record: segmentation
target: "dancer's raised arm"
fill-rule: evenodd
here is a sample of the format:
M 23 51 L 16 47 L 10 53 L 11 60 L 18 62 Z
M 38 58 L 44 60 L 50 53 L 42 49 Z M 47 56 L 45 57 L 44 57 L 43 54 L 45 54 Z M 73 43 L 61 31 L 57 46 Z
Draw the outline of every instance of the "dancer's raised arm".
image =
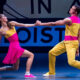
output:
M 21 23 L 14 21 L 9 22 L 11 25 L 21 27 L 28 27 L 37 26 L 34 24 L 27 24 Z
M 36 25 L 45 26 L 54 26 L 61 25 L 70 24 L 68 25 L 72 24 L 72 23 L 71 19 L 67 18 L 64 18 L 66 19 L 56 21 L 54 22 L 48 22 L 42 23 L 42 22 L 38 20 L 36 21 Z

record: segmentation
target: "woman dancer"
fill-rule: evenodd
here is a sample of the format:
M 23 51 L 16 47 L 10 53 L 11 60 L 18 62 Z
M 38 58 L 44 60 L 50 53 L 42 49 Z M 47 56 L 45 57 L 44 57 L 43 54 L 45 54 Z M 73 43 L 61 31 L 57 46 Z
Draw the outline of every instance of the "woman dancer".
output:
M 15 26 L 19 26 L 22 27 L 20 26 L 28 27 L 35 26 L 35 24 L 27 24 L 19 23 L 15 21 L 10 21 L 9 23 L 7 18 L 4 14 L 0 14 L 0 19 L 2 28 L 1 26 L 0 31 L 0 35 L 2 35 L 7 39 L 9 39 L 7 40 L 11 43 L 10 44 L 7 55 L 6 56 L 3 61 L 4 64 L 13 64 L 13 67 L 12 68 L 8 68 L 6 67 L 0 68 L 0 70 L 14 70 L 19 68 L 19 58 L 22 57 L 28 57 L 28 59 L 26 63 L 26 72 L 24 77 L 29 78 L 35 78 L 35 76 L 31 74 L 30 73 L 30 69 L 33 61 L 34 55 L 33 53 L 27 50 L 20 47 L 19 42 L 18 36 L 16 30 L 15 31 Z

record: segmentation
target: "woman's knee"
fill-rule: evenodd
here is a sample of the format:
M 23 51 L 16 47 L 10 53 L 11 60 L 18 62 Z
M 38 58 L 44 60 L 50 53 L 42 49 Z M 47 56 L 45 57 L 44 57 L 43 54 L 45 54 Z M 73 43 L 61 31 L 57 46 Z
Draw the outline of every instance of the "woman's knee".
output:
M 13 66 L 13 70 L 18 70 L 19 68 L 19 66 Z
M 34 54 L 32 53 L 31 52 L 31 57 L 35 58 L 34 57 Z
M 18 67 L 13 68 L 16 70 L 17 70 L 20 68 Z
M 34 55 L 31 51 L 29 57 L 34 58 Z
M 23 57 L 33 57 L 34 59 L 34 54 L 32 52 L 25 50 L 22 56 Z

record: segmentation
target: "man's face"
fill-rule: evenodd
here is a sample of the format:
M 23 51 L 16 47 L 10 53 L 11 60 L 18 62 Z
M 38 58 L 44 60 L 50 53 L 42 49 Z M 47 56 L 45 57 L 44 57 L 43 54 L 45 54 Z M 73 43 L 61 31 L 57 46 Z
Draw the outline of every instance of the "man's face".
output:
M 69 12 L 71 14 L 77 13 L 76 12 L 76 7 L 74 6 L 73 5 Z

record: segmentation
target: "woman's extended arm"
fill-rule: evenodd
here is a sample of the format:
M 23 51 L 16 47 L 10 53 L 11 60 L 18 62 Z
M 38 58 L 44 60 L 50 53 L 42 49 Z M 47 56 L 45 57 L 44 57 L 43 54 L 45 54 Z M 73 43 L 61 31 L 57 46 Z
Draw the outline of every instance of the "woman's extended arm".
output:
M 23 27 L 28 27 L 37 26 L 34 24 L 27 24 L 19 23 L 15 21 L 11 21 L 10 24 L 14 26 Z

